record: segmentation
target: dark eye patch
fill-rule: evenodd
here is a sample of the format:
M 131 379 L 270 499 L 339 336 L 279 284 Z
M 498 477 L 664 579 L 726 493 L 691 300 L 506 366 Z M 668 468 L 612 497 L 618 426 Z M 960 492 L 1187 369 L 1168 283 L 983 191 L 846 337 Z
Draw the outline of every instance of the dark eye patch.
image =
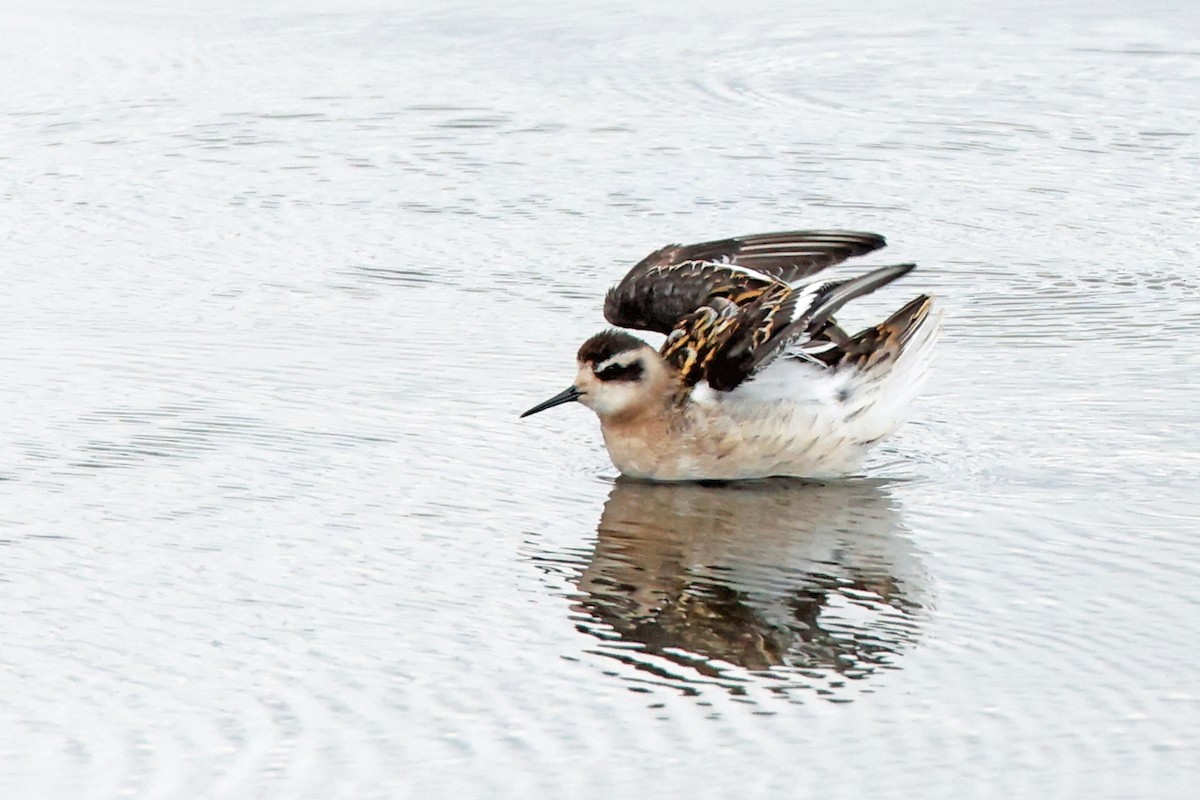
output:
M 611 364 L 603 369 L 595 373 L 597 378 L 602 381 L 623 380 L 636 380 L 640 378 L 643 372 L 643 363 L 639 360 L 626 365 L 616 364 Z

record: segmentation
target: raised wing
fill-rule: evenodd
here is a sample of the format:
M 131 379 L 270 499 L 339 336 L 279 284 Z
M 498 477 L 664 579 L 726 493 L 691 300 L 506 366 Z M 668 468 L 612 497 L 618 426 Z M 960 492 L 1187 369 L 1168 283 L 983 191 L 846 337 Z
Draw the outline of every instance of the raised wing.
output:
M 831 230 L 827 231 L 794 231 L 744 236 L 689 245 L 669 245 L 652 253 L 636 265 L 606 296 L 604 314 L 608 321 L 617 326 L 669 333 L 686 317 L 715 298 L 726 298 L 738 305 L 749 304 L 774 284 L 791 284 L 852 257 L 865 254 L 884 246 L 886 241 L 878 234 Z
M 825 343 L 847 339 L 837 326 L 832 316 L 849 301 L 866 294 L 908 273 L 914 264 L 881 267 L 849 280 L 809 283 L 795 286 L 773 280 L 753 297 L 741 303 L 722 297 L 714 298 L 679 321 L 662 347 L 661 354 L 678 372 L 682 388 L 686 390 L 702 380 L 718 391 L 729 391 L 752 377 L 786 349 L 802 353 L 811 341 L 822 351 Z M 867 341 L 861 347 L 869 349 Z

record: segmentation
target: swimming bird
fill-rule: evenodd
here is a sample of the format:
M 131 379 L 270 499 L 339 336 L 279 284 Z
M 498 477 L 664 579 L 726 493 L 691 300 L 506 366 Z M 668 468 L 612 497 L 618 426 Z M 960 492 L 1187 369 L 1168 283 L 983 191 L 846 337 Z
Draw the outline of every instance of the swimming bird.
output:
M 599 416 L 604 443 L 617 470 L 629 476 L 660 481 L 749 479 L 774 476 L 833 477 L 857 471 L 867 451 L 898 428 L 927 374 L 941 322 L 930 295 L 917 296 L 880 323 L 850 335 L 833 318 L 844 305 L 911 272 L 914 263 L 880 266 L 853 278 L 834 280 L 819 275 L 823 270 L 886 246 L 878 234 L 835 230 L 811 230 L 760 234 L 660 248 L 635 265 L 605 297 L 604 316 L 614 326 L 667 334 L 660 349 L 622 330 L 609 329 L 587 339 L 578 350 L 575 379 L 570 387 L 523 413 L 522 418 L 574 400 L 590 408 Z

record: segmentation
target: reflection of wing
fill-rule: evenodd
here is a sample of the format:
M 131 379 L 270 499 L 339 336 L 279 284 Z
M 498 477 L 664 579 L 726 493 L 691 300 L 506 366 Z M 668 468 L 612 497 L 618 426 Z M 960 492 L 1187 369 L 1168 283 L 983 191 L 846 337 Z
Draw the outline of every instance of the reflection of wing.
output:
M 606 297 L 604 313 L 607 320 L 617 326 L 669 333 L 681 320 L 714 297 L 724 297 L 740 305 L 756 296 L 764 288 L 774 282 L 792 283 L 855 256 L 866 254 L 885 245 L 884 238 L 875 234 L 843 231 L 795 231 L 738 237 L 689 245 L 669 245 L 654 252 L 638 263 Z
M 876 234 L 835 231 L 798 231 L 735 238 L 686 246 L 673 245 L 660 249 L 635 266 L 606 296 L 605 317 L 615 325 L 669 333 L 661 355 L 677 370 L 684 389 L 704 381 L 717 390 L 732 390 L 752 376 L 788 346 L 809 341 L 835 327 L 832 316 L 842 305 L 907 273 L 913 265 L 887 266 L 850 280 L 831 282 L 806 281 L 820 270 L 884 246 L 884 239 Z
M 781 481 L 716 486 L 656 484 L 620 480 L 615 486 L 602 515 L 594 554 L 578 580 L 582 610 L 601 623 L 607 639 L 615 631 L 623 644 L 612 656 L 689 684 L 692 670 L 703 672 L 705 683 L 722 676 L 718 660 L 752 670 L 770 670 L 768 677 L 825 688 L 894 665 L 894 657 L 916 637 L 925 579 L 888 496 L 878 485 L 861 482 L 820 485 Z

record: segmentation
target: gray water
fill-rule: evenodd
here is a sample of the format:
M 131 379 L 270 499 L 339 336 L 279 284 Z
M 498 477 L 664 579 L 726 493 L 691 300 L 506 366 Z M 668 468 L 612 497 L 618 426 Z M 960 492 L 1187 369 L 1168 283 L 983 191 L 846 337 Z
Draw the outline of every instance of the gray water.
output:
M 709 5 L 332 3 L 5 3 L 0 14 L 0 607 L 0 796 L 5 798 L 794 797 L 1192 798 L 1200 775 L 1200 432 L 1196 374 L 1200 367 L 1200 13 L 1193 4 L 925 2 Z M 864 322 L 929 289 L 948 311 L 937 373 L 901 434 L 880 448 L 863 477 L 827 485 L 653 486 L 616 480 L 590 413 L 572 406 L 519 422 L 516 413 L 568 385 L 577 343 L 601 327 L 600 294 L 632 263 L 661 244 L 791 227 L 879 230 L 892 245 L 876 262 L 915 260 L 922 268 L 857 310 Z

